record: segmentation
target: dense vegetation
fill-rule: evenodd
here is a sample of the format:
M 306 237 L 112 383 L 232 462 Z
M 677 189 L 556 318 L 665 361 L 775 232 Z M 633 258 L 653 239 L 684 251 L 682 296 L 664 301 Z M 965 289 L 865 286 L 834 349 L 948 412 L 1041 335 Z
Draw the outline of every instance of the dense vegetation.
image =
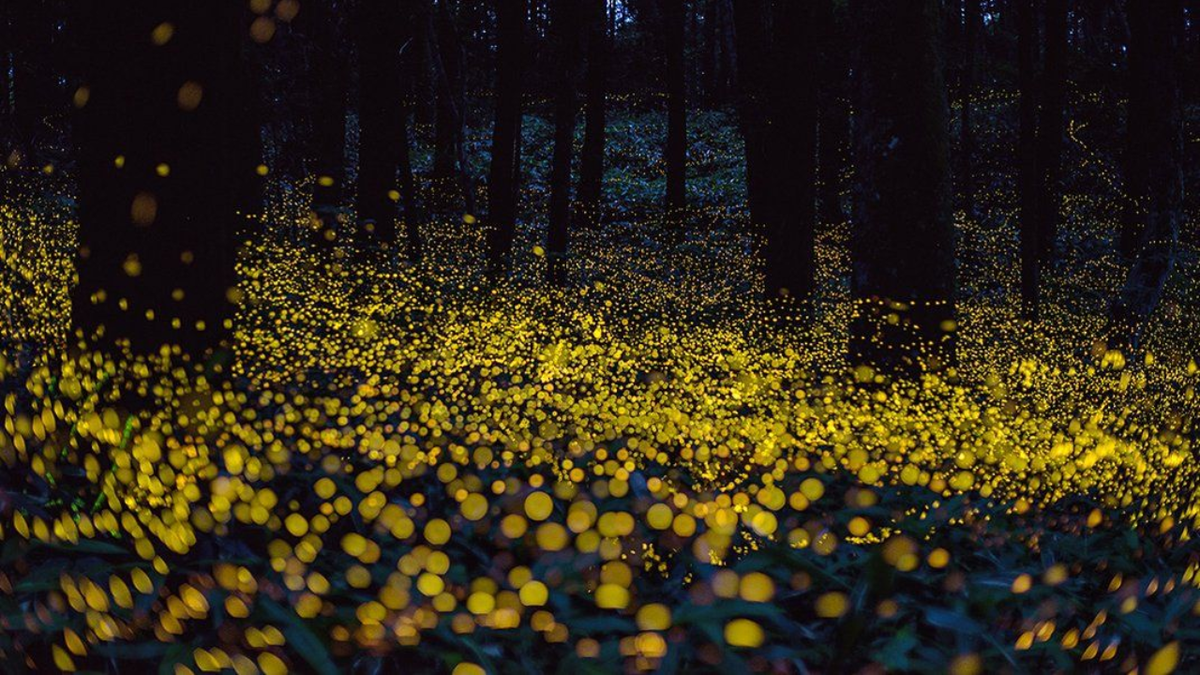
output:
M 15 46 L 4 52 L 4 199 L 0 206 L 0 396 L 0 660 L 6 670 L 121 672 L 620 672 L 1189 672 L 1200 662 L 1200 467 L 1195 454 L 1200 352 L 1196 217 L 1191 196 L 1196 115 L 1184 77 L 1197 65 L 1195 6 L 1179 2 L 812 2 L 633 0 L 614 2 L 254 1 L 207 13 L 184 3 L 46 2 L 4 16 Z

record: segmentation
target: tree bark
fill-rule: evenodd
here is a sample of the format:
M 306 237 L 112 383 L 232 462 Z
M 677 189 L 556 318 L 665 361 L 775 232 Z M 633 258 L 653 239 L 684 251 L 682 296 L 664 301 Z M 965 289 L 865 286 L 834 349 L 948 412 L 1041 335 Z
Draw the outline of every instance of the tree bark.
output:
M 401 63 L 402 51 L 410 46 L 412 37 L 405 29 L 411 25 L 411 16 L 401 0 L 359 3 L 355 24 L 358 44 L 359 72 L 359 112 L 360 134 L 357 213 L 364 240 L 377 242 L 388 249 L 397 245 L 397 202 L 403 202 L 405 225 L 415 224 L 415 188 L 411 173 L 407 127 L 408 110 L 404 102 L 408 92 Z M 419 258 L 420 243 L 411 226 L 408 233 L 408 255 L 414 260 Z M 407 175 L 399 176 L 402 168 Z
M 1017 0 L 1019 40 L 1018 49 L 1018 65 L 1020 97 L 1019 160 L 1021 294 L 1022 316 L 1028 320 L 1038 321 L 1039 308 L 1041 244 L 1040 235 L 1043 229 L 1039 221 L 1041 214 L 1038 205 L 1042 182 L 1038 166 L 1038 76 L 1036 70 L 1036 61 L 1038 50 L 1038 33 L 1034 0 Z
M 943 367 L 954 360 L 953 320 L 956 280 L 949 163 L 948 107 L 941 63 L 939 0 L 851 0 L 850 13 L 857 21 L 855 151 L 856 161 L 852 292 L 861 305 L 851 331 L 851 360 L 879 370 L 902 374 Z
M 599 226 L 603 220 L 603 190 L 604 160 L 606 144 L 606 107 L 608 46 L 607 23 L 607 0 L 588 0 L 586 21 L 587 29 L 586 41 L 587 57 L 585 135 L 581 158 L 577 211 L 581 225 L 588 227 Z
M 103 342 L 128 341 L 136 352 L 150 352 L 167 343 L 180 344 L 194 354 L 223 345 L 230 334 L 237 295 L 235 266 L 243 214 L 256 209 L 256 169 L 261 157 L 249 86 L 240 55 L 247 24 L 241 5 L 199 6 L 183 0 L 117 3 L 88 0 L 79 6 L 85 82 L 90 94 L 87 104 L 77 111 L 75 129 L 79 151 L 80 241 L 79 280 L 72 297 L 75 323 L 86 336 L 103 330 Z M 177 31 L 169 44 L 157 47 L 146 39 L 163 14 L 173 16 Z
M 848 47 L 845 28 L 845 18 L 837 9 L 835 0 L 821 0 L 816 7 L 817 33 L 821 49 L 818 99 L 819 159 L 818 164 L 819 200 L 821 211 L 821 220 L 830 225 L 844 223 L 846 219 L 841 197 L 841 181 L 846 166 L 849 141 L 850 112 L 848 107 L 849 63 L 846 52 Z
M 1129 149 L 1138 172 L 1132 179 L 1136 236 L 1132 247 L 1134 258 L 1124 286 L 1113 305 L 1109 341 L 1111 347 L 1137 349 L 1143 341 L 1146 325 L 1159 303 L 1174 265 L 1181 224 L 1184 216 L 1182 68 L 1181 57 L 1184 28 L 1182 0 L 1162 0 L 1154 3 L 1133 2 L 1129 4 L 1130 43 L 1130 110 L 1128 123 Z
M 717 62 L 717 88 L 714 93 L 716 97 L 713 103 L 714 107 L 723 107 L 729 104 L 731 93 L 736 85 L 736 74 L 737 70 L 732 13 L 731 0 L 717 0 L 718 19 L 719 23 L 718 32 L 719 52 Z
M 1056 246 L 1060 216 L 1061 188 L 1061 158 L 1065 135 L 1068 44 L 1068 0 L 1043 0 L 1045 50 L 1038 128 L 1038 163 L 1041 174 L 1041 191 L 1038 198 L 1040 255 L 1043 262 L 1052 265 L 1056 257 Z
M 816 152 L 817 148 L 817 81 L 814 68 L 818 55 L 813 3 L 781 2 L 775 5 L 773 18 L 776 71 L 773 96 L 773 122 L 771 126 L 775 134 L 769 155 L 776 193 L 774 200 L 779 208 L 766 235 L 765 259 L 767 294 L 769 298 L 783 297 L 801 301 L 810 300 L 815 283 Z
M 973 99 L 976 86 L 977 71 L 976 66 L 979 33 L 982 27 L 980 0 L 963 0 L 965 5 L 963 14 L 964 26 L 964 42 L 963 69 L 960 96 L 960 180 L 964 210 L 969 217 L 973 217 L 976 212 L 974 165 L 972 157 L 975 147 L 972 123 Z
M 774 226 L 772 222 L 776 216 L 776 208 L 773 202 L 774 191 L 769 187 L 772 176 L 768 162 L 770 144 L 770 121 L 768 113 L 770 105 L 770 78 L 768 72 L 771 62 L 769 35 L 767 24 L 768 0 L 735 0 L 733 4 L 738 68 L 738 104 L 739 122 L 745 147 L 747 193 L 751 219 L 755 226 L 767 230 Z
M 312 237 L 319 247 L 326 248 L 339 238 L 345 238 L 346 232 L 340 232 L 345 197 L 346 131 L 348 89 L 345 74 L 348 66 L 342 57 L 344 36 L 338 13 L 330 2 L 305 2 L 295 21 L 311 45 L 308 55 L 308 98 L 312 139 L 312 174 L 315 178 L 312 202 L 315 228 Z
M 457 173 L 457 146 L 462 130 L 459 119 L 463 104 L 460 95 L 462 84 L 463 49 L 454 20 L 445 3 L 439 3 L 434 11 L 434 32 L 436 39 L 434 64 L 437 97 L 433 175 L 438 179 L 453 180 Z
M 527 11 L 525 0 L 497 0 L 497 71 L 496 82 L 497 96 L 488 189 L 489 247 L 489 266 L 493 272 L 503 272 L 509 263 L 514 242 L 518 201 L 517 194 L 518 155 L 523 97 L 522 72 L 524 59 L 523 42 Z
M 436 124 L 437 112 L 437 84 L 434 72 L 434 63 L 437 46 L 437 37 L 434 31 L 434 9 L 432 0 L 415 0 L 414 5 L 413 30 L 414 34 L 415 62 L 413 81 L 415 89 L 414 94 L 414 125 Z
M 1188 64 L 1185 70 L 1187 84 L 1184 92 L 1185 100 L 1191 102 L 1200 98 L 1200 0 L 1186 0 L 1187 24 L 1188 29 L 1185 39 Z
M 0 133 L 5 137 L 4 155 L 0 159 L 23 160 L 27 164 L 41 164 L 40 158 L 32 156 L 51 141 L 50 135 L 53 130 L 51 120 L 65 103 L 62 91 L 57 81 L 55 34 L 55 14 L 51 4 L 43 1 L 26 0 L 14 3 L 5 13 L 4 20 L 10 32 L 3 46 L 11 69 L 4 73 L 9 95 L 3 102 L 6 107 L 11 105 L 11 127 L 5 125 Z
M 666 192 L 666 208 L 671 217 L 679 216 L 686 207 L 687 199 L 686 193 L 687 131 L 685 37 L 686 10 L 684 0 L 662 0 L 664 4 L 663 18 L 664 22 L 664 44 L 666 52 L 666 69 L 668 104 L 668 136 L 666 146 L 667 179 Z
M 579 35 L 579 10 L 576 0 L 553 0 L 551 26 L 556 47 L 557 71 L 554 142 L 550 181 L 549 223 L 547 241 L 549 278 L 553 284 L 565 284 L 564 261 L 568 246 L 571 211 L 571 169 L 573 153 L 573 141 L 577 111 L 576 83 L 579 57 L 578 41 Z
M 703 39 L 700 64 L 704 95 L 709 105 L 714 105 L 717 99 L 718 79 L 718 62 L 720 49 L 719 34 L 719 0 L 705 0 L 703 14 Z

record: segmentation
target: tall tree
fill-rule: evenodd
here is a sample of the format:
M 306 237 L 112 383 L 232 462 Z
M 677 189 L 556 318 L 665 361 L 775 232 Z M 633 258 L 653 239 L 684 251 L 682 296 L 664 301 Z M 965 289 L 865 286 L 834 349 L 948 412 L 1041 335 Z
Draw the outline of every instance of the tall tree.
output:
M 1122 239 L 1131 240 L 1132 264 L 1123 288 L 1113 305 L 1109 345 L 1138 347 L 1142 341 L 1146 324 L 1159 303 L 1174 265 L 1181 224 L 1184 218 L 1182 55 L 1184 20 L 1182 0 L 1162 0 L 1153 3 L 1132 1 L 1128 6 L 1131 40 L 1129 52 L 1130 94 L 1128 125 L 1128 164 L 1127 189 L 1133 202 L 1133 219 L 1126 221 Z
M 1039 309 L 1040 274 L 1042 250 L 1039 238 L 1042 231 L 1038 202 L 1043 185 L 1038 167 L 1038 104 L 1039 100 L 1037 67 L 1038 41 L 1037 17 L 1034 0 L 1016 0 L 1018 16 L 1018 72 L 1020 96 L 1019 155 L 1020 242 L 1022 314 L 1027 319 L 1037 321 Z
M 779 208 L 768 230 L 765 252 L 767 290 L 769 297 L 784 296 L 804 301 L 811 297 L 815 281 L 816 156 L 817 148 L 817 78 L 815 74 L 818 54 L 813 3 L 784 1 L 775 3 L 773 16 L 775 57 L 778 69 L 772 98 L 773 118 L 771 125 L 776 137 L 772 140 L 769 158 L 776 192 L 775 201 Z
M 811 3 L 771 2 L 767 0 L 735 0 L 734 11 L 737 37 L 741 126 L 746 145 L 747 185 L 752 220 L 764 235 L 767 297 L 786 295 L 803 301 L 809 298 L 813 289 L 815 274 L 814 236 L 816 173 L 817 95 L 816 62 L 818 57 L 816 23 L 819 17 Z
M 496 87 L 497 95 L 488 188 L 489 252 L 489 266 L 494 271 L 503 270 L 508 263 L 514 242 L 518 201 L 517 194 L 518 163 L 521 129 L 523 86 L 522 73 L 525 55 L 523 49 L 527 10 L 525 0 L 496 0 L 497 28 L 497 64 Z
M 736 40 L 739 92 L 738 109 L 740 126 L 745 148 L 747 192 L 751 218 L 756 226 L 769 229 L 777 211 L 773 202 L 774 191 L 770 187 L 772 175 L 768 159 L 771 142 L 770 109 L 771 79 L 769 70 L 772 63 L 767 19 L 769 6 L 768 0 L 734 0 L 733 4 Z
M 668 135 L 666 147 L 667 178 L 666 205 L 668 211 L 677 214 L 686 207 L 686 172 L 688 135 L 686 98 L 687 90 L 685 53 L 686 43 L 686 8 L 684 0 L 663 0 L 664 44 L 666 55 L 666 68 L 668 107 Z
M 1186 70 L 1185 100 L 1193 101 L 1200 97 L 1200 0 L 1186 0 L 1187 26 L 1188 30 L 1185 38 L 1187 59 L 1188 63 Z
M 14 129 L 13 114 L 11 103 L 13 96 L 13 79 L 11 75 L 13 60 L 13 51 L 11 47 L 14 32 L 13 21 L 13 11 L 4 11 L 0 16 L 0 44 L 6 45 L 0 48 L 0 163 L 5 163 L 11 152 L 14 139 L 10 138 Z
M 607 0 L 588 0 L 586 10 L 586 51 L 587 69 L 585 87 L 586 91 L 585 136 L 581 157 L 577 206 L 580 223 L 586 226 L 596 226 L 602 222 L 604 159 L 606 143 L 606 110 L 608 51 L 608 33 Z
M 1044 58 L 1038 126 L 1038 168 L 1041 173 L 1040 192 L 1038 197 L 1040 254 L 1043 261 L 1052 262 L 1055 256 L 1061 201 L 1061 158 L 1066 128 L 1066 99 L 1068 44 L 1068 0 L 1044 0 L 1042 4 L 1043 14 Z
M 948 111 L 940 45 L 939 0 L 851 0 L 850 13 L 857 21 L 855 151 L 856 160 L 852 292 L 861 304 L 852 328 L 851 359 L 883 370 L 902 373 L 944 365 L 953 358 L 954 298 L 956 283 L 949 161 Z
M 976 86 L 978 42 L 982 26 L 980 0 L 963 0 L 964 6 L 962 14 L 964 23 L 963 64 L 960 91 L 960 164 L 959 169 L 964 209 L 969 217 L 974 215 L 976 210 L 973 154 L 975 147 L 972 116 L 973 110 L 973 98 Z
M 0 128 L 0 141 L 5 145 L 1 148 L 9 161 L 26 159 L 41 146 L 46 146 L 53 129 L 50 119 L 62 108 L 64 96 L 58 81 L 56 56 L 63 47 L 57 44 L 56 27 L 58 23 L 52 3 L 45 0 L 28 0 L 11 3 L 3 14 L 5 41 L 3 48 L 7 68 L 4 77 L 6 98 L 0 104 L 8 111 L 9 123 Z
M 822 0 L 816 4 L 814 20 L 820 48 L 818 96 L 819 160 L 818 165 L 819 199 L 822 221 L 832 224 L 845 223 L 846 216 L 843 209 L 841 195 L 841 180 L 846 166 L 849 149 L 850 113 L 848 104 L 849 92 L 849 63 L 844 11 L 835 0 Z
M 314 237 L 319 246 L 328 246 L 347 233 L 341 232 L 345 197 L 346 131 L 348 92 L 345 74 L 347 70 L 344 28 L 339 20 L 338 4 L 327 2 L 304 2 L 296 20 L 297 26 L 309 44 L 307 81 L 309 122 L 312 133 L 312 172 L 316 182 L 313 189 Z
M 434 9 L 433 0 L 414 0 L 413 30 L 414 68 L 413 78 L 414 90 L 414 125 L 427 125 L 435 123 L 436 117 L 437 84 L 434 72 L 434 64 L 437 45 L 437 36 L 434 30 Z
M 408 92 L 401 63 L 402 50 L 413 38 L 407 29 L 412 25 L 411 7 L 403 0 L 383 0 L 358 3 L 355 21 L 359 63 L 359 114 L 360 136 L 357 202 L 357 213 L 364 237 L 391 248 L 397 244 L 396 202 L 402 202 L 409 257 L 417 259 L 420 253 L 415 186 L 411 169 L 407 126 L 408 110 L 405 102 Z
M 211 7 L 181 0 L 160 0 L 116 3 L 90 0 L 79 3 L 81 59 L 87 102 L 78 110 L 74 128 L 79 149 L 80 260 L 72 304 L 76 325 L 88 336 L 103 328 L 106 340 L 128 340 L 136 351 L 149 352 L 166 343 L 181 344 L 194 354 L 219 345 L 229 336 L 236 297 L 235 265 L 242 214 L 256 208 L 256 167 L 261 160 L 250 92 L 239 57 L 248 22 L 239 3 Z
M 434 29 L 432 35 L 436 37 L 434 64 L 437 92 L 437 110 L 435 130 L 434 165 L 433 170 L 436 179 L 455 180 L 457 173 L 457 144 L 462 131 L 460 116 L 462 109 L 464 51 L 453 13 L 445 2 L 439 2 L 433 12 Z
M 706 0 L 704 12 L 704 60 L 703 71 L 705 75 L 704 92 L 709 105 L 713 107 L 724 107 L 728 102 L 734 78 L 735 60 L 731 0 Z
M 578 104 L 576 90 L 580 52 L 578 43 L 580 23 L 578 3 L 574 0 L 551 0 L 551 23 L 557 63 L 554 115 L 554 140 L 550 179 L 549 222 L 547 240 L 550 281 L 559 285 L 564 282 L 563 260 L 567 252 L 571 214 L 571 169 L 573 153 L 573 142 Z
M 476 214 L 474 183 L 466 159 L 465 138 L 466 116 L 465 81 L 465 50 L 452 13 L 448 3 L 442 2 L 433 10 L 427 9 L 432 0 L 423 0 L 427 8 L 421 15 L 434 25 L 427 28 L 427 35 L 436 42 L 430 50 L 432 73 L 436 87 L 437 112 L 436 117 L 433 177 L 440 181 L 452 181 L 456 179 L 467 213 Z

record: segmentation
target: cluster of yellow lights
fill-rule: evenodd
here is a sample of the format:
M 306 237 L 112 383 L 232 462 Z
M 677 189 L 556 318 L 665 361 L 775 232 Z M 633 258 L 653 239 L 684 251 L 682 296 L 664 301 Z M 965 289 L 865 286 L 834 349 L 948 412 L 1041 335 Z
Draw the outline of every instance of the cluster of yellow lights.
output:
M 68 671 L 108 645 L 134 639 L 178 643 L 214 616 L 245 624 L 233 639 L 195 645 L 185 671 L 281 672 L 304 665 L 284 634 L 295 620 L 323 626 L 336 654 L 419 644 L 436 633 L 528 630 L 585 658 L 599 657 L 605 644 L 563 617 L 579 602 L 631 622 L 616 648 L 634 670 L 658 668 L 688 616 L 658 596 L 681 551 L 698 561 L 680 581 L 693 609 L 725 600 L 764 605 L 798 594 L 815 621 L 834 621 L 855 610 L 850 589 L 813 591 L 812 577 L 736 569 L 738 558 L 776 542 L 812 557 L 875 550 L 897 573 L 953 569 L 957 555 L 899 530 L 900 521 L 927 516 L 879 508 L 888 490 L 923 491 L 932 506 L 963 493 L 1018 515 L 1085 494 L 1101 507 L 1079 514 L 1077 528 L 1114 526 L 1105 513 L 1126 513 L 1129 526 L 1185 541 L 1200 522 L 1193 426 L 1200 378 L 1183 310 L 1196 301 L 1175 290 L 1137 361 L 1092 343 L 1104 326 L 1098 307 L 1056 301 L 1118 284 L 1120 268 L 1103 259 L 1077 262 L 1079 275 L 1049 281 L 1047 318 L 1037 328 L 1023 324 L 1012 301 L 988 299 L 987 288 L 1015 286 L 1009 231 L 960 219 L 963 245 L 982 260 L 964 265 L 964 286 L 978 291 L 960 305 L 958 368 L 910 382 L 843 365 L 852 305 L 845 296 L 847 223 L 823 231 L 818 256 L 824 298 L 803 330 L 780 331 L 770 310 L 752 299 L 761 286 L 747 239 L 718 226 L 732 215 L 716 206 L 699 206 L 696 219 L 713 221 L 676 249 L 649 250 L 643 242 L 662 227 L 653 221 L 576 235 L 565 290 L 537 284 L 546 264 L 530 231 L 519 238 L 516 280 L 495 288 L 479 281 L 483 235 L 473 217 L 429 223 L 422 264 L 380 264 L 342 248 L 327 258 L 289 243 L 310 224 L 304 204 L 283 201 L 265 216 L 243 259 L 231 378 L 214 385 L 177 349 L 146 357 L 63 352 L 33 368 L 5 359 L 6 397 L 0 452 L 6 473 L 46 487 L 37 507 L 1 508 L 0 539 L 118 556 L 126 563 L 109 569 L 66 569 L 52 577 L 25 619 L 26 632 L 59 631 L 49 658 Z M 44 292 L 23 294 L 4 277 L 4 310 L 25 322 L 7 327 L 11 341 L 60 342 L 70 259 L 43 247 L 68 220 L 17 203 L 4 204 L 4 259 Z M 1018 653 L 1053 639 L 1083 662 L 1131 657 L 1104 634 L 1104 613 L 1085 620 L 1038 615 L 1001 629 Z M 716 640 L 733 649 L 755 649 L 780 638 L 753 612 L 726 619 Z M 1123 607 L 1191 585 L 1197 572 L 1194 563 L 1171 578 L 1137 584 L 1109 575 Z M 1053 565 L 1006 581 L 1013 595 L 1061 585 L 1087 570 Z M 0 575 L 0 594 L 11 594 L 38 571 L 20 562 Z M 1149 658 L 1143 672 L 1168 673 L 1180 658 L 1174 642 Z M 980 672 L 980 656 L 964 653 L 949 664 L 952 673 Z M 899 599 L 883 598 L 872 611 L 882 619 L 897 614 Z M 485 671 L 470 658 L 454 671 L 466 675 Z M 61 627 L 63 613 L 83 618 L 82 627 Z M 1072 195 L 1068 210 L 1096 208 Z

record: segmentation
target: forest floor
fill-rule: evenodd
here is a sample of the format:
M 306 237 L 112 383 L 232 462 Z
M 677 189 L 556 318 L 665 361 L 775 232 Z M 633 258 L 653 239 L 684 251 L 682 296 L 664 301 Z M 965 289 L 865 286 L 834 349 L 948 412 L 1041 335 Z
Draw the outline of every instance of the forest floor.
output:
M 873 663 L 890 670 L 959 673 L 1088 669 L 1164 673 L 1200 660 L 1200 552 L 1190 535 L 1200 520 L 1194 421 L 1197 412 L 1196 249 L 1190 242 L 1142 353 L 1124 356 L 1095 346 L 1123 268 L 1108 245 L 1120 207 L 1111 159 L 1093 153 L 1086 127 L 1072 127 L 1060 265 L 1047 279 L 1045 317 L 1037 327 L 1018 321 L 1011 147 L 979 147 L 979 214 L 960 214 L 959 361 L 955 371 L 901 383 L 844 364 L 849 317 L 847 223 L 823 224 L 818 255 L 822 290 L 811 323 L 782 330 L 764 305 L 741 190 L 740 145 L 730 116 L 706 112 L 695 117 L 690 160 L 693 218 L 683 242 L 667 245 L 655 206 L 663 184 L 659 115 L 628 112 L 610 126 L 609 224 L 573 240 L 566 289 L 542 285 L 545 157 L 529 158 L 516 279 L 500 288 L 482 283 L 479 226 L 453 210 L 430 219 L 424 261 L 377 263 L 346 249 L 327 259 L 291 244 L 307 222 L 303 188 L 278 191 L 242 264 L 244 300 L 228 379 L 213 386 L 183 354 L 135 360 L 84 353 L 20 370 L 7 358 L 1 455 L 9 474 L 0 491 L 0 653 L 17 663 L 95 670 L 154 663 L 163 671 L 407 672 L 414 668 L 498 672 L 853 671 Z M 7 338 L 14 343 L 61 343 L 73 243 L 69 184 L 44 176 L 29 198 L 1 205 Z M 982 98 L 983 139 L 1006 139 L 1011 96 Z M 525 146 L 548 149 L 549 126 L 530 116 Z M 470 152 L 486 167 L 486 136 L 473 131 Z

